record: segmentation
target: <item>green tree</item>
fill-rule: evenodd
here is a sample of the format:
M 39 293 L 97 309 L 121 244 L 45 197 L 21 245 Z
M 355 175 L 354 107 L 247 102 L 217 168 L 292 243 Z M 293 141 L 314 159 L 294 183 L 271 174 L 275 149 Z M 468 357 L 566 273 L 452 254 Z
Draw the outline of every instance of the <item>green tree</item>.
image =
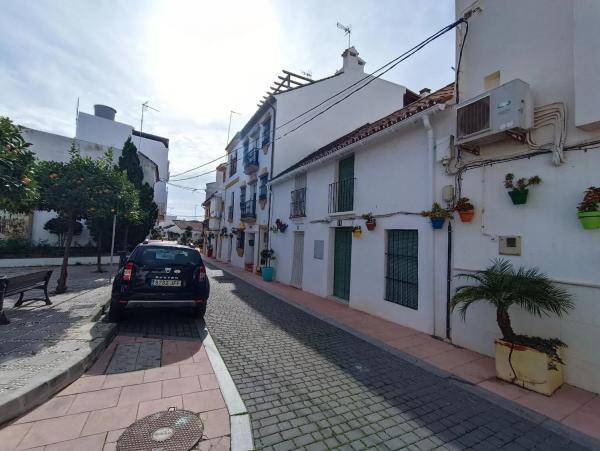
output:
M 57 235 L 58 241 L 58 245 L 63 248 L 65 240 L 65 235 L 68 229 L 68 219 L 62 216 L 58 216 L 53 218 L 46 222 L 43 228 L 50 233 Z M 84 229 L 82 225 L 79 221 L 75 221 L 73 233 L 75 235 L 80 235 Z
M 122 231 L 122 239 L 121 244 L 123 249 L 127 248 L 129 244 L 136 244 L 144 239 L 155 224 L 158 216 L 158 209 L 154 201 L 154 189 L 147 183 L 143 183 L 143 172 L 137 150 L 129 136 L 123 147 L 118 166 L 121 170 L 125 171 L 129 180 L 138 191 L 139 201 L 139 208 L 140 214 L 130 218 L 122 218 L 120 230 Z
M 0 209 L 15 213 L 22 212 L 28 212 L 34 207 L 37 193 L 36 191 L 35 174 L 36 159 L 34 153 L 28 149 L 30 144 L 25 141 L 21 133 L 21 127 L 14 125 L 8 117 L 0 117 Z
M 187 226 L 181 236 L 179 240 L 180 244 L 187 244 L 191 241 L 192 235 L 192 230 L 193 230 L 191 226 Z

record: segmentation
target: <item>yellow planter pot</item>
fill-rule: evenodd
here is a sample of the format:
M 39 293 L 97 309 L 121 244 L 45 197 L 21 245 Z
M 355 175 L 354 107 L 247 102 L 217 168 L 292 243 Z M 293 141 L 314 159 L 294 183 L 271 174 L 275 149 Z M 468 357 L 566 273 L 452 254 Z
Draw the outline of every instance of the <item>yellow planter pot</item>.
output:
M 552 395 L 563 383 L 563 378 L 562 365 L 546 354 L 529 347 L 518 345 L 514 345 L 498 338 L 495 342 L 495 356 L 496 374 L 498 378 L 514 384 L 548 396 Z

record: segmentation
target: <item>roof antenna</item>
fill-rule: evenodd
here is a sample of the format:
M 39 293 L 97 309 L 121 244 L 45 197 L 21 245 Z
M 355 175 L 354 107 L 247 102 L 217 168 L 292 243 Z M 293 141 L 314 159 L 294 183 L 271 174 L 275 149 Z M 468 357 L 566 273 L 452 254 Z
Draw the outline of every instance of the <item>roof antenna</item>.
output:
M 301 71 L 301 74 L 308 78 L 312 78 L 312 71 L 310 70 L 306 70 L 308 71 Z
M 149 106 L 149 101 L 147 101 L 142 104 L 141 116 L 140 127 L 140 135 L 139 142 L 138 151 L 141 151 L 142 141 L 143 124 L 144 116 L 144 112 L 146 109 L 150 109 L 158 112 L 160 111 L 155 108 Z
M 352 25 L 350 25 L 346 26 L 337 21 L 337 28 L 343 30 L 348 37 L 348 48 L 350 48 L 351 44 L 351 37 Z

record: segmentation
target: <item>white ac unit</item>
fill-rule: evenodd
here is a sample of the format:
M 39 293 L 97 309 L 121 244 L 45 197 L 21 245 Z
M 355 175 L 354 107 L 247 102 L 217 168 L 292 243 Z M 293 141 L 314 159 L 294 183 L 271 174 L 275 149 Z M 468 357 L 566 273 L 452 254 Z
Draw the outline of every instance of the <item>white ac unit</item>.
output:
M 463 102 L 457 106 L 457 132 L 456 144 L 467 144 L 471 146 L 487 144 L 507 138 L 507 132 L 523 133 L 533 126 L 533 104 L 529 84 L 519 79 L 515 79 L 476 97 Z

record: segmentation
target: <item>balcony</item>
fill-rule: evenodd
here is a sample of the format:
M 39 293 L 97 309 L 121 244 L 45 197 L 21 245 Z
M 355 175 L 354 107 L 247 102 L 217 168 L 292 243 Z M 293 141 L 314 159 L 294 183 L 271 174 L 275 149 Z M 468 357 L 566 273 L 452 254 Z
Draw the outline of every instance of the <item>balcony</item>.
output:
M 266 200 L 267 198 L 267 185 L 265 184 L 261 184 L 259 188 L 259 200 Z
M 353 203 L 354 199 L 354 190 L 355 178 L 350 178 L 329 184 L 329 207 L 328 209 L 329 213 L 333 213 L 348 212 L 352 211 L 354 207 Z
M 228 207 L 228 222 L 233 222 L 234 210 L 234 206 L 232 205 Z
M 237 154 L 232 158 L 230 159 L 229 164 L 229 176 L 230 178 L 234 176 L 237 172 Z
M 253 143 L 252 147 L 245 151 L 243 159 L 244 165 L 244 172 L 246 175 L 254 173 L 258 170 L 258 160 L 259 150 L 257 146 Z
M 251 222 L 256 219 L 256 195 L 254 194 L 251 200 L 245 201 L 240 203 L 241 215 L 241 221 Z
M 212 217 L 210 218 L 209 219 L 208 226 L 208 230 L 211 231 L 216 231 L 220 230 L 220 219 L 217 217 Z
M 306 198 L 306 188 L 302 188 L 292 191 L 291 193 L 290 214 L 290 218 L 297 218 L 306 216 L 305 212 Z

